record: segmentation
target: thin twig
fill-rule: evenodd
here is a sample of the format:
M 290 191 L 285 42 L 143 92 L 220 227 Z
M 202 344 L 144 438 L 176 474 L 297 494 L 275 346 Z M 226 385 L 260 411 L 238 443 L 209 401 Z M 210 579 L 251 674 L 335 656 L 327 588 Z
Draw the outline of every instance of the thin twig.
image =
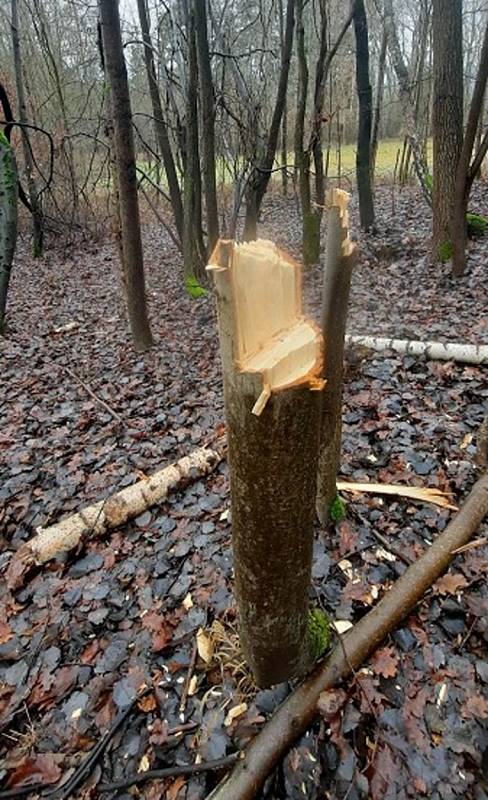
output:
M 53 362 L 62 370 L 72 377 L 78 384 L 82 386 L 89 395 L 97 402 L 115 419 L 123 425 L 124 421 L 120 415 L 114 410 L 101 398 L 97 395 L 95 393 L 88 384 L 76 375 L 69 367 Z
M 119 781 L 109 784 L 102 784 L 98 786 L 98 792 L 105 792 L 121 790 L 152 780 L 161 780 L 167 778 L 185 775 L 191 775 L 219 769 L 233 764 L 242 756 L 240 751 L 219 759 L 198 764 L 193 764 L 177 766 L 161 769 L 150 770 L 146 772 L 133 775 L 126 780 Z
M 180 714 L 184 714 L 189 694 L 189 691 L 198 653 L 197 642 L 195 638 L 187 673 L 179 707 Z
M 148 694 L 153 689 L 148 687 L 139 693 L 130 704 L 127 708 L 119 713 L 110 727 L 101 739 L 75 771 L 71 777 L 65 784 L 60 787 L 56 787 L 45 795 L 47 798 L 56 794 L 56 800 L 67 800 L 84 781 L 100 757 L 115 734 L 134 709 L 134 708 L 141 698 Z
M 397 548 L 385 537 L 382 534 L 375 530 L 373 526 L 368 524 L 367 520 L 357 511 L 355 509 L 354 514 L 368 530 L 368 531 L 383 547 L 386 550 L 403 562 L 407 566 L 411 566 L 413 562 L 412 560 Z

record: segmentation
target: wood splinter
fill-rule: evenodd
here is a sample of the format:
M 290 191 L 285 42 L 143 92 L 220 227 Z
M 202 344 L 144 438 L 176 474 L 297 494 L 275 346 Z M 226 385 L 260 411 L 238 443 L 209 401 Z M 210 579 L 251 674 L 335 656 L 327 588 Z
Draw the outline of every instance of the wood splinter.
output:
M 301 267 L 269 241 L 258 240 L 241 244 L 230 241 L 219 241 L 207 267 L 213 278 L 217 296 L 220 340 L 223 369 L 231 485 L 232 529 L 241 646 L 258 685 L 267 686 L 304 673 L 310 666 L 311 653 L 308 647 L 309 593 L 312 559 L 314 502 L 318 453 L 323 359 L 323 341 L 319 328 L 302 314 Z

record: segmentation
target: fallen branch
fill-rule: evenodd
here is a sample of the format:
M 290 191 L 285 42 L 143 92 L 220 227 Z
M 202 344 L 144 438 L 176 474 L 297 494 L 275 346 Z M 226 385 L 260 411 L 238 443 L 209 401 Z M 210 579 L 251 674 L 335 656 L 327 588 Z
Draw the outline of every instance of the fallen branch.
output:
M 146 478 L 116 493 L 107 499 L 94 504 L 55 525 L 38 529 L 37 535 L 22 548 L 22 555 L 32 559 L 38 564 L 42 564 L 55 557 L 76 547 L 87 536 L 102 536 L 107 530 L 119 527 L 152 506 L 165 500 L 170 491 L 178 488 L 189 479 L 202 476 L 211 472 L 223 458 L 223 451 L 214 449 L 198 448 L 189 455 L 155 473 L 152 477 Z
M 368 493 L 394 495 L 419 501 L 429 503 L 456 511 L 458 507 L 450 503 L 448 495 L 440 490 L 432 488 L 408 486 L 404 485 L 394 484 L 368 483 L 359 483 L 344 481 L 337 481 L 337 491 L 356 493 Z
M 209 796 L 206 800 L 251 800 L 256 797 L 269 774 L 293 743 L 306 729 L 314 719 L 317 703 L 321 693 L 333 687 L 360 667 L 382 641 L 414 607 L 426 591 L 448 567 L 454 556 L 454 551 L 466 544 L 488 511 L 488 473 L 477 481 L 460 510 L 445 530 L 419 559 L 409 567 L 373 610 L 364 616 L 334 649 L 329 657 L 288 697 L 268 723 L 252 741 L 243 758 Z
M 118 791 L 153 780 L 161 780 L 174 777 L 186 775 L 192 775 L 219 769 L 231 765 L 237 761 L 240 756 L 240 751 L 227 756 L 211 761 L 186 765 L 176 766 L 160 769 L 151 770 L 134 775 L 127 779 L 108 784 L 102 784 L 98 786 L 98 791 L 102 793 L 112 791 Z
M 123 418 L 92 390 L 90 386 L 68 367 L 64 365 L 56 364 L 59 368 L 68 374 L 72 378 L 98 403 L 115 419 L 122 424 L 124 423 Z M 56 363 L 55 361 L 50 363 Z
M 348 335 L 346 339 L 346 344 L 361 345 L 379 352 L 387 350 L 393 350 L 399 353 L 417 356 L 425 355 L 429 360 L 442 360 L 479 365 L 488 364 L 488 345 L 476 345 L 452 343 L 429 342 L 393 339 L 370 336 Z

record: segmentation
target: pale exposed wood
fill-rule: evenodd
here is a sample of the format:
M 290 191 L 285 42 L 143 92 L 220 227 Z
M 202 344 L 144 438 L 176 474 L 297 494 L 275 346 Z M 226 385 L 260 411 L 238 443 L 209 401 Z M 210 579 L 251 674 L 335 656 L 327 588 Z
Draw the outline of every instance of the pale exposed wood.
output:
M 175 489 L 193 475 L 200 477 L 212 471 L 223 457 L 222 451 L 207 448 L 198 448 L 189 455 L 155 473 L 150 477 L 139 481 L 134 484 L 54 525 L 44 528 L 39 528 L 36 536 L 25 545 L 25 554 L 33 558 L 36 564 L 42 564 L 55 557 L 74 548 L 86 537 L 103 535 L 106 531 L 120 526 L 152 506 L 163 501 L 171 490 Z
M 393 495 L 429 503 L 442 507 L 454 510 L 457 510 L 457 506 L 451 503 L 447 494 L 439 490 L 426 487 L 417 487 L 392 484 L 369 483 L 338 481 L 337 486 L 338 491 L 357 493 L 365 493 Z
M 237 369 L 244 373 L 257 374 L 260 378 L 259 392 L 252 410 L 257 417 L 262 413 L 271 394 L 287 387 L 304 385 L 319 391 L 324 385 L 321 379 L 322 359 L 322 348 L 320 332 L 314 322 L 303 317 L 302 308 L 300 267 L 268 240 L 257 240 L 241 244 L 232 244 L 227 269 L 235 315 L 235 328 L 236 350 L 234 356 Z M 220 245 L 215 251 L 207 268 L 210 272 L 223 269 L 219 263 Z
M 476 345 L 456 343 L 448 343 L 401 340 L 370 336 L 348 335 L 346 339 L 347 344 L 362 345 L 376 351 L 393 350 L 400 353 L 418 356 L 424 355 L 430 360 L 444 360 L 479 365 L 488 364 L 488 345 Z

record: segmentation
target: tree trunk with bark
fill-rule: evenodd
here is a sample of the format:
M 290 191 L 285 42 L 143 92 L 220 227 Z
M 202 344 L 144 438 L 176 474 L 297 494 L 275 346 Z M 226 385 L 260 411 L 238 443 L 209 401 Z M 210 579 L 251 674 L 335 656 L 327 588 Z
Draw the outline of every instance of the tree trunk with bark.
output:
M 246 213 L 243 237 L 245 241 L 256 239 L 257 233 L 257 226 L 261 205 L 270 179 L 275 157 L 288 84 L 288 80 L 293 43 L 293 36 L 295 21 L 295 0 L 287 0 L 285 31 L 282 52 L 280 76 L 272 119 L 263 156 L 259 158 L 259 163 L 253 165 L 246 193 Z
M 371 140 L 371 177 L 374 184 L 374 177 L 378 145 L 379 129 L 383 103 L 385 71 L 387 47 L 387 35 L 384 27 L 383 27 L 379 58 L 374 107 Z
M 241 646 L 258 685 L 267 686 L 304 673 L 317 656 L 309 624 L 309 594 L 313 543 L 313 526 L 321 400 L 322 338 L 316 326 L 302 315 L 299 267 L 270 242 L 260 241 L 242 245 L 220 241 L 208 268 L 214 278 L 218 307 L 220 343 L 223 368 L 231 489 L 232 529 Z
M 195 16 L 193 4 L 189 3 L 185 8 L 188 71 L 185 126 L 184 175 L 184 224 L 183 247 L 185 279 L 187 282 L 196 279 L 201 280 L 204 276 L 204 270 L 206 255 L 202 232 L 201 185 L 198 122 L 198 68 L 195 35 Z
M 467 124 L 458 164 L 456 179 L 454 208 L 451 226 L 451 231 L 453 250 L 453 273 L 457 278 L 463 274 L 466 266 L 466 216 L 470 192 L 475 177 L 488 150 L 488 132 L 486 133 L 478 151 L 471 162 L 473 147 L 484 98 L 488 76 L 488 23 L 486 23 L 478 71 L 469 110 Z
M 20 26 L 18 4 L 18 0 L 11 0 L 11 23 L 13 58 L 18 106 L 18 120 L 21 124 L 21 134 L 23 149 L 24 169 L 26 178 L 33 228 L 33 257 L 41 257 L 43 250 L 43 237 L 44 225 L 41 205 L 34 175 L 34 162 L 29 139 L 27 107 L 25 92 L 20 39 Z
M 310 179 L 310 151 L 304 149 L 304 131 L 307 101 L 309 72 L 307 62 L 305 43 L 305 34 L 303 16 L 303 0 L 296 0 L 296 38 L 298 67 L 297 100 L 294 143 L 295 157 L 295 168 L 298 172 L 298 182 L 302 216 L 302 255 L 305 266 L 310 266 L 318 262 L 320 241 L 320 213 L 317 213 L 317 209 L 312 209 Z
M 194 4 L 196 44 L 198 63 L 198 76 L 199 80 L 202 129 L 203 133 L 202 140 L 203 185 L 205 200 L 207 222 L 209 251 L 212 251 L 219 236 L 219 227 L 216 180 L 215 147 L 215 136 L 214 132 L 215 120 L 215 102 L 210 58 L 209 51 L 207 25 L 207 0 L 193 0 Z
M 18 192 L 18 180 L 14 154 L 11 146 L 4 133 L 0 131 L 0 336 L 4 331 L 7 299 L 12 263 L 15 251 L 17 234 Z
M 146 6 L 146 0 L 137 0 L 139 16 L 144 47 L 144 59 L 154 119 L 155 138 L 164 164 L 175 224 L 180 241 L 183 239 L 183 206 L 180 187 L 174 159 L 165 119 L 163 113 L 156 72 L 149 23 L 149 19 Z
M 356 161 L 356 172 L 359 200 L 360 224 L 363 229 L 371 229 L 374 224 L 374 210 L 371 171 L 371 135 L 372 113 L 372 92 L 369 74 L 369 46 L 367 20 L 364 0 L 354 0 L 354 27 L 356 42 L 356 79 L 359 109 L 358 135 Z
M 452 240 L 450 229 L 455 199 L 457 167 L 461 151 L 463 135 L 463 64 L 462 31 L 462 0 L 434 0 L 432 24 L 433 38 L 433 78 L 434 84 L 432 130 L 433 138 L 433 230 L 432 253 L 434 260 L 445 260 L 452 255 Z
M 322 331 L 324 343 L 324 373 L 325 385 L 323 393 L 322 408 L 321 439 L 317 480 L 317 494 L 316 505 L 318 518 L 323 525 L 330 520 L 331 507 L 337 495 L 337 476 L 340 464 L 342 423 L 342 400 L 344 343 L 352 269 L 356 256 L 356 249 L 349 239 L 347 205 L 350 197 L 347 193 L 337 189 L 331 189 L 329 203 L 326 251 L 323 284 L 322 315 Z
M 118 0 L 99 0 L 100 16 L 106 74 L 110 84 L 114 131 L 113 135 L 116 153 L 121 224 L 122 228 L 122 245 L 124 261 L 123 265 L 127 308 L 132 336 L 136 350 L 142 351 L 152 346 L 152 338 L 147 313 L 142 245 L 137 188 L 136 163 L 133 134 L 131 109 L 126 69 L 121 34 Z

